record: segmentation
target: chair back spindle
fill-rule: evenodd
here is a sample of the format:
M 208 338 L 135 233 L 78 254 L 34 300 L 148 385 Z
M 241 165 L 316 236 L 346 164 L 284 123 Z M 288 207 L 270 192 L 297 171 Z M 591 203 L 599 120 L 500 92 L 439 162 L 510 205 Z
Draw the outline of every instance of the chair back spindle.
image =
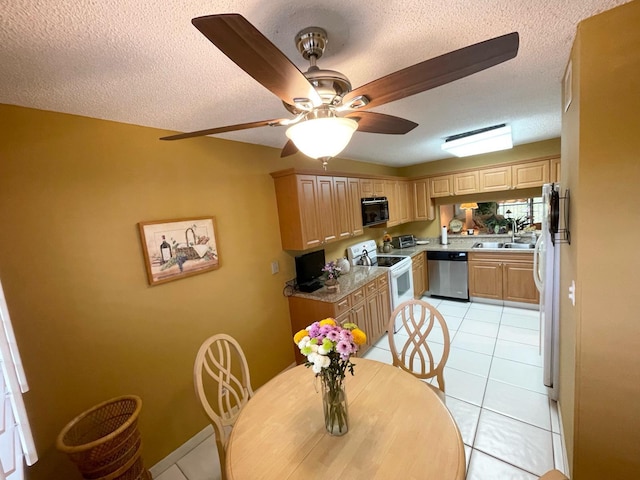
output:
M 226 478 L 225 467 L 226 448 L 231 428 L 237 419 L 242 408 L 254 394 L 251 386 L 249 368 L 242 348 L 234 338 L 225 334 L 218 334 L 207 339 L 201 346 L 197 354 L 194 366 L 194 382 L 196 394 L 214 429 L 223 480 Z M 235 374 L 240 371 L 240 378 Z

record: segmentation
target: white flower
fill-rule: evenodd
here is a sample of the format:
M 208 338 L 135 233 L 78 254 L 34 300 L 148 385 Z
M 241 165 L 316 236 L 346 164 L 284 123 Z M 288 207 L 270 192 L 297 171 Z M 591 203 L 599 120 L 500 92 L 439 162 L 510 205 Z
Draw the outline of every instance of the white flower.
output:
M 308 355 L 308 360 L 313 362 L 312 371 L 317 374 L 321 372 L 322 368 L 327 368 L 330 364 L 330 357 L 316 354 L 311 361 Z
M 320 345 L 319 347 L 318 345 L 317 353 L 320 355 L 326 355 L 331 351 L 332 347 L 330 344 L 329 348 L 325 348 L 325 346 L 324 345 Z
M 298 343 L 299 350 L 305 347 L 309 344 L 310 340 L 310 338 L 307 334 L 307 336 L 304 336 Z

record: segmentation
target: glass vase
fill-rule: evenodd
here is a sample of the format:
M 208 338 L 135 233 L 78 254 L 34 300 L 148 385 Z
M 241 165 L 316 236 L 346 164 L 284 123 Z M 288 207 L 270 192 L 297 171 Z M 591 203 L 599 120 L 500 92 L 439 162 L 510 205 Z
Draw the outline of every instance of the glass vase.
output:
M 349 424 L 348 416 L 347 401 L 344 383 L 344 378 L 339 375 L 322 375 L 322 394 L 325 428 L 330 435 L 337 436 L 341 436 L 348 432 Z

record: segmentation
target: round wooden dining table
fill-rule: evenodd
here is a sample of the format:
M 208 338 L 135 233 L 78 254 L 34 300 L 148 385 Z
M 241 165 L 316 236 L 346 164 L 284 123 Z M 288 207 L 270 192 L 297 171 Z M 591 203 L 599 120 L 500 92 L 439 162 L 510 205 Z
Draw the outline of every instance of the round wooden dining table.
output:
M 345 382 L 349 417 L 349 431 L 343 436 L 331 436 L 325 430 L 319 381 L 310 369 L 300 365 L 281 373 L 259 389 L 243 409 L 233 428 L 227 447 L 226 466 L 227 480 L 342 479 L 465 480 L 465 453 L 459 429 L 447 408 L 430 387 L 407 372 L 377 361 L 354 358 L 355 376 L 347 374 Z

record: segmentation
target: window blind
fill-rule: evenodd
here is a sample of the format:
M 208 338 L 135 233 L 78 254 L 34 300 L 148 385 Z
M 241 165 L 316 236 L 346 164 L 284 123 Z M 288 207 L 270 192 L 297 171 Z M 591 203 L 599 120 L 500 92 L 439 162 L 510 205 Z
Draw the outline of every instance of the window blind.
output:
M 0 281 L 0 362 L 2 369 L 2 374 L 0 380 L 0 391 L 3 395 L 0 401 L 0 480 L 22 480 L 24 476 L 24 464 L 33 465 L 37 460 L 37 455 L 23 400 L 22 393 L 28 391 L 28 386 L 10 319 L 9 313 L 3 289 Z

